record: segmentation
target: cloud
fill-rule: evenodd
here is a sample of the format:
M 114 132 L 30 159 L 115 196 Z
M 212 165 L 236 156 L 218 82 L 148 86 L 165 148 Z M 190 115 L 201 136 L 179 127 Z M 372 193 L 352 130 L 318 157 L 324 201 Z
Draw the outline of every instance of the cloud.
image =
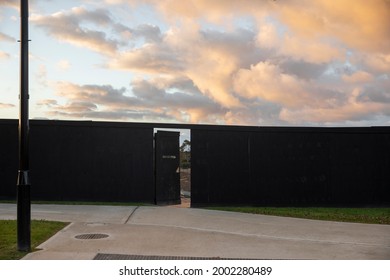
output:
M 137 40 L 143 39 L 145 43 L 159 42 L 161 39 L 161 32 L 159 27 L 151 24 L 141 24 L 131 28 L 115 21 L 108 10 L 102 9 L 89 10 L 83 7 L 75 7 L 70 10 L 57 12 L 50 15 L 41 15 L 35 14 L 31 16 L 31 22 L 38 27 L 43 29 L 51 36 L 55 37 L 57 40 L 69 43 L 80 47 L 84 47 L 104 55 L 113 56 L 123 48 L 129 45 L 134 45 Z
M 286 108 L 283 108 L 280 114 L 280 118 L 287 121 L 291 124 L 300 124 L 304 123 L 321 124 L 327 124 L 332 125 L 337 124 L 358 122 L 369 120 L 374 120 L 382 116 L 390 116 L 390 107 L 383 104 L 371 102 L 373 103 L 350 103 L 341 107 L 333 108 L 304 108 L 301 110 L 290 110 Z
M 240 1 L 228 0 L 218 1 L 196 0 L 183 1 L 177 0 L 168 0 L 164 1 L 154 0 L 144 0 L 143 2 L 153 5 L 158 10 L 164 14 L 167 20 L 175 20 L 179 18 L 186 20 L 191 19 L 204 19 L 211 22 L 219 24 L 227 22 L 238 15 L 251 13 L 250 14 L 258 15 L 262 13 L 266 10 L 272 8 L 273 5 L 272 0 L 259 1 L 245 0 Z
M 247 69 L 241 69 L 237 74 L 235 78 L 235 89 L 243 98 L 254 101 L 259 101 L 265 104 L 268 102 L 280 105 L 278 119 L 287 123 L 294 124 L 308 124 L 341 123 L 347 121 L 360 121 L 369 119 L 373 119 L 380 116 L 390 116 L 390 106 L 389 102 L 390 94 L 388 90 L 390 83 L 388 79 L 379 80 L 375 80 L 373 76 L 367 72 L 361 71 L 356 72 L 349 75 L 343 74 L 342 81 L 346 83 L 334 90 L 331 86 L 324 85 L 301 79 L 295 76 L 284 73 L 281 68 L 268 62 L 262 62 Z
M 148 44 L 140 48 L 119 53 L 108 64 L 109 68 L 123 70 L 134 71 L 142 73 L 148 73 L 152 74 L 163 73 L 171 73 L 180 71 L 182 68 L 180 61 L 180 57 L 176 55 L 168 48 L 164 48 L 164 46 L 159 46 L 155 44 Z
M 107 4 L 116 5 L 114 4 L 119 4 L 124 2 L 124 0 L 104 0 L 104 2 L 106 2 Z
M 7 52 L 0 51 L 0 59 L 7 59 L 11 57 L 10 54 L 6 53 Z
M 16 42 L 15 38 L 4 33 L 0 32 L 0 42 L 12 42 L 12 43 Z M 0 59 L 8 59 L 12 56 L 8 53 L 0 50 Z
M 297 60 L 299 60 L 307 62 L 320 64 L 342 59 L 345 57 L 344 51 L 338 45 L 334 45 L 333 42 L 327 42 L 327 40 L 311 40 L 284 32 L 280 32 L 275 24 L 263 22 L 258 25 L 260 25 L 259 32 L 257 36 L 257 44 L 260 48 L 273 49 L 277 54 Z
M 12 7 L 13 8 L 19 9 L 20 4 L 19 1 L 15 0 L 3 0 L 0 2 L 0 6 Z
M 126 97 L 124 94 L 127 90 L 124 88 L 116 89 L 109 85 L 102 85 L 104 86 L 96 85 L 79 85 L 67 82 L 58 82 L 55 89 L 58 96 L 67 98 L 72 102 L 92 102 L 96 103 L 107 104 L 107 106 L 112 106 L 116 104 L 126 104 L 126 102 L 131 102 L 131 98 Z
M 336 3 L 326 0 L 313 1 L 309 0 L 297 1 L 256 1 L 246 0 L 242 1 L 228 0 L 223 1 L 191 0 L 186 1 L 176 0 L 163 1 L 153 0 L 145 0 L 144 2 L 151 4 L 163 13 L 167 19 L 175 19 L 179 18 L 196 20 L 203 19 L 216 23 L 223 23 L 243 15 L 250 15 L 260 22 L 263 22 L 264 17 L 271 16 L 279 21 L 296 37 L 316 40 L 331 37 L 351 48 L 361 49 L 367 51 L 386 51 L 390 43 L 390 2 L 386 0 L 342 0 Z
M 364 90 L 361 88 L 357 87 L 347 94 L 347 98 L 336 104 L 329 103 L 329 106 L 315 107 L 317 106 L 308 106 L 298 109 L 283 108 L 280 113 L 280 118 L 294 124 L 304 123 L 325 124 L 355 123 L 359 123 L 369 120 L 374 120 L 379 119 L 384 116 L 388 118 L 390 115 L 390 93 L 381 91 L 374 90 L 369 87 Z
M 141 38 L 145 39 L 145 43 L 149 43 L 162 41 L 161 40 L 161 31 L 159 27 L 155 25 L 147 24 L 141 24 L 133 28 L 131 28 L 119 23 L 118 23 L 114 25 L 114 28 L 115 32 L 119 33 L 123 41 L 124 46 L 125 45 L 130 41 Z
M 44 64 L 40 64 L 37 71 L 35 74 L 35 78 L 39 85 L 41 85 L 43 87 L 47 87 L 48 84 L 47 79 L 47 69 L 45 65 Z
M 109 85 L 79 85 L 67 82 L 58 82 L 56 85 L 56 95 L 66 100 L 64 104 L 62 104 L 53 99 L 47 99 L 38 101 L 36 105 L 46 109 L 46 115 L 52 116 L 78 119 L 83 118 L 92 119 L 90 118 L 101 119 L 127 119 L 131 116 L 133 117 L 138 116 L 137 120 L 142 119 L 142 115 L 137 115 L 140 110 L 134 109 L 124 109 L 132 100 L 136 101 L 134 98 L 125 96 L 126 88 L 116 89 Z
M 16 42 L 16 39 L 13 37 L 4 33 L 0 32 L 0 41 L 14 43 Z
M 64 116 L 76 118 L 80 117 L 84 118 L 119 119 L 134 118 L 139 121 L 151 121 L 155 118 L 166 121 L 185 122 L 197 123 L 208 119 L 214 121 L 223 111 L 220 107 L 197 91 L 191 84 L 186 81 L 180 80 L 150 81 L 142 79 L 136 79 L 131 83 L 133 95 L 129 95 L 129 91 L 125 88 L 116 89 L 109 85 L 80 85 L 64 82 L 57 83 L 56 88 L 56 94 L 67 101 L 65 104 L 59 104 L 55 100 L 49 99 L 39 101 L 36 105 L 46 108 L 48 114 Z M 168 92 L 158 86 L 162 84 L 169 85 L 174 91 Z M 190 93 L 195 91 L 197 94 Z
M 39 15 L 32 16 L 32 23 L 59 40 L 87 48 L 104 55 L 105 68 L 131 72 L 130 86 L 116 88 L 109 85 L 81 85 L 65 81 L 57 84 L 55 91 L 64 103 L 53 103 L 46 99 L 38 105 L 47 109 L 48 114 L 77 118 L 120 119 L 125 120 L 264 125 L 364 123 L 368 120 L 380 121 L 389 117 L 390 27 L 390 2 L 385 0 L 362 1 L 343 0 L 335 2 L 323 0 L 259 1 L 245 0 L 241 1 L 171 0 L 160 1 L 154 0 L 133 1 L 105 0 L 106 5 L 130 5 L 132 10 L 146 9 L 155 19 L 143 22 L 119 19 L 126 15 L 126 7 L 121 6 L 95 10 L 79 7 L 45 16 Z M 113 13 L 120 7 L 124 13 L 117 17 Z M 68 67 L 67 61 L 63 61 L 59 66 Z
M 68 60 L 64 59 L 57 62 L 57 67 L 61 69 L 62 70 L 68 70 L 71 66 L 70 62 Z
M 343 44 L 349 48 L 365 51 L 383 51 L 387 50 L 390 43 L 390 5 L 389 1 L 383 0 L 375 0 L 368 2 L 364 0 L 344 0 L 333 3 L 327 0 L 311 1 L 307 0 L 305 1 L 278 1 L 279 3 L 275 5 L 275 12 L 278 19 L 283 22 L 294 35 L 300 38 L 306 38 L 312 40 L 323 38 L 331 38 Z
M 248 6 L 238 4 L 234 1 L 213 2 L 205 1 L 173 1 L 145 1 L 152 4 L 169 18 L 181 19 L 181 23 L 161 35 L 162 39 L 159 43 L 148 43 L 138 48 L 120 53 L 109 64 L 110 68 L 126 70 L 155 75 L 164 74 L 183 76 L 191 80 L 202 93 L 225 108 L 230 108 L 243 106 L 242 97 L 247 98 L 258 84 L 267 84 L 270 90 L 261 98 L 265 100 L 298 106 L 312 102 L 319 102 L 308 91 L 314 88 L 302 85 L 300 78 L 315 79 L 320 77 L 334 61 L 343 61 L 346 56 L 346 49 L 340 46 L 343 42 L 343 35 L 332 39 L 330 35 L 334 25 L 346 25 L 345 21 L 337 17 L 338 13 L 332 12 L 326 3 L 299 5 L 295 1 L 279 3 L 248 1 Z M 204 19 L 224 25 L 222 18 L 227 15 L 238 18 L 246 14 L 255 17 L 260 14 L 264 15 L 257 18 L 259 30 L 236 28 L 225 31 L 207 30 L 201 28 L 199 20 Z M 276 64 L 279 70 L 286 70 L 278 78 L 265 75 L 264 71 L 253 85 L 253 89 L 238 90 L 236 76 L 245 81 L 244 74 L 250 64 L 262 66 L 266 60 L 271 61 Z M 293 12 L 297 11 L 298 5 L 303 11 L 298 13 L 303 17 L 299 23 L 290 24 L 291 19 L 297 19 Z M 357 82 L 357 77 L 344 76 L 344 81 L 350 83 Z M 272 86 L 269 78 L 275 78 L 281 84 Z M 267 22 L 265 15 L 271 15 L 275 20 Z M 328 28 L 327 17 L 335 20 Z M 360 12 L 363 3 L 359 1 L 358 9 Z M 325 15 L 320 11 L 321 7 L 326 9 Z M 289 94 L 281 94 L 282 90 L 288 90 Z M 343 3 L 340 10 L 347 12 Z M 319 27 L 319 32 L 313 32 L 314 27 Z M 312 23 L 313 26 L 309 27 L 302 23 Z M 266 54 L 271 55 L 265 60 Z M 330 92 L 325 89 L 320 92 Z M 368 14 L 373 13 L 370 8 Z
M 321 77 L 328 68 L 328 64 L 324 63 L 320 64 L 316 63 L 312 63 L 304 61 L 298 60 L 287 59 L 283 59 L 279 61 L 278 60 L 277 64 L 281 69 L 282 72 L 287 73 L 301 79 L 308 80 L 315 80 Z
M 46 107 L 56 106 L 58 104 L 57 100 L 51 99 L 45 99 L 43 100 L 39 100 L 36 104 L 36 105 L 41 106 L 48 106 Z
M 64 82 L 57 83 L 55 93 L 65 101 L 60 103 L 53 99 L 40 100 L 36 105 L 49 116 L 56 117 L 77 119 L 81 118 L 88 119 L 119 120 L 135 121 L 160 122 L 227 124 L 251 124 L 256 125 L 260 123 L 267 124 L 275 124 L 274 118 L 278 116 L 281 107 L 277 104 L 253 102 L 247 102 L 246 107 L 228 109 L 221 106 L 202 94 L 193 84 L 190 80 L 174 78 L 170 77 L 160 77 L 150 80 L 139 78 L 132 81 L 131 85 L 132 91 L 125 88 L 114 88 L 108 85 L 80 85 Z
M 15 107 L 15 105 L 7 103 L 0 103 L 0 109 L 4 109 L 13 108 Z
M 234 107 L 241 106 L 238 98 L 233 95 L 231 77 L 241 64 L 247 64 L 251 59 L 248 57 L 256 55 L 254 40 L 255 33 L 245 30 L 239 29 L 231 33 L 200 30 L 198 25 L 189 25 L 182 29 L 172 28 L 165 33 L 161 42 L 157 43 L 146 44 L 139 48 L 118 54 L 116 58 L 109 62 L 109 68 L 133 71 L 150 74 L 167 74 L 181 76 L 190 79 L 203 94 L 211 98 L 224 107 Z
M 280 46 L 281 41 L 278 32 L 277 27 L 273 24 L 265 22 L 261 22 L 263 23 L 259 24 L 259 29 L 258 34 L 256 40 L 259 47 L 271 49 Z
M 373 75 L 367 72 L 363 71 L 359 71 L 349 75 L 344 74 L 342 77 L 343 81 L 344 81 L 348 83 L 352 83 L 356 84 L 361 83 L 366 83 L 371 81 L 374 79 Z
M 295 59 L 319 64 L 329 62 L 333 60 L 339 60 L 344 58 L 345 56 L 340 48 L 327 43 L 316 41 L 305 41 L 298 38 L 299 37 L 286 36 L 282 42 L 281 41 L 279 52 L 284 55 L 291 57 Z
M 386 105 L 386 106 L 390 104 L 390 81 L 389 77 L 385 76 L 384 78 L 375 79 L 369 83 L 364 84 L 358 97 L 358 101 L 363 102 L 369 102 L 380 103 Z
M 237 73 L 234 80 L 234 88 L 237 93 L 243 97 L 249 99 L 258 99 L 276 103 L 295 108 L 303 106 L 312 103 L 314 98 L 311 95 L 307 90 L 303 81 L 296 78 L 296 77 L 283 73 L 279 67 L 268 62 L 261 62 L 250 67 L 250 69 L 240 69 Z
M 111 25 L 112 21 L 108 12 L 102 9 L 91 11 L 81 7 L 76 7 L 67 12 L 63 11 L 46 16 L 38 15 L 31 15 L 31 22 L 38 27 L 42 28 L 50 35 L 61 41 L 63 41 L 78 46 L 84 47 L 103 54 L 112 55 L 118 48 L 119 42 L 115 39 L 109 38 L 106 32 L 101 31 L 101 29 Z M 95 26 L 95 30 L 83 25 L 83 23 L 91 24 Z
M 380 53 L 370 53 L 368 54 L 363 54 L 357 57 L 356 60 L 357 63 L 361 63 L 363 66 L 376 73 L 381 73 L 390 72 L 390 53 L 386 54 Z

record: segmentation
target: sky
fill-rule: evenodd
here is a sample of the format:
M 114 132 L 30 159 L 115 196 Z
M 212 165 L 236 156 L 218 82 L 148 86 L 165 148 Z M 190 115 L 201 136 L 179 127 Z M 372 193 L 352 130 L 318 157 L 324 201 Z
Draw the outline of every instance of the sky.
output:
M 390 126 L 390 0 L 141 0 L 31 0 L 29 6 L 30 119 L 41 119 L 210 124 L 266 126 Z M 0 0 L 0 119 L 17 119 L 19 115 L 19 98 L 20 30 L 19 1 Z

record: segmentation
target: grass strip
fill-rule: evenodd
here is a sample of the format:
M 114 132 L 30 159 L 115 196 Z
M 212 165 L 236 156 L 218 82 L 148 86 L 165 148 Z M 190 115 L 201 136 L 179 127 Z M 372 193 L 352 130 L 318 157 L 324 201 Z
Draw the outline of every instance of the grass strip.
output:
M 16 260 L 20 259 L 25 256 L 28 252 L 19 252 L 17 249 L 17 224 L 16 220 L 0 220 L 0 260 Z M 42 220 L 31 220 L 31 245 L 32 251 L 37 251 L 36 247 L 48 239 L 60 230 L 70 223 L 48 221 Z
M 207 207 L 207 209 L 216 210 L 240 212 L 247 213 L 269 215 L 279 216 L 300 218 L 320 220 L 361 223 L 374 224 L 390 224 L 390 208 L 325 208 L 309 207 L 305 208 L 301 207 L 238 207 Z

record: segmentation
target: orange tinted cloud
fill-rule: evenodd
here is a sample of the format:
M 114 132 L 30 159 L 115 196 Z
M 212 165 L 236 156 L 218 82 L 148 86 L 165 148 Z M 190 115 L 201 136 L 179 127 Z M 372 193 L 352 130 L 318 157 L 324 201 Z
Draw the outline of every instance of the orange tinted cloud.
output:
M 8 53 L 1 51 L 0 52 L 0 59 L 6 59 L 10 58 L 10 55 Z
M 350 75 L 343 75 L 342 78 L 345 82 L 350 83 L 355 83 L 353 84 L 362 83 L 366 83 L 371 81 L 374 79 L 373 75 L 367 72 L 363 71 L 358 71 L 360 72 L 356 72 Z
M 175 20 L 179 17 L 196 20 L 204 18 L 212 22 L 222 23 L 243 15 L 250 15 L 259 21 L 268 16 L 277 18 L 280 22 L 284 23 L 295 36 L 314 39 L 324 37 L 330 37 L 340 41 L 349 47 L 372 51 L 387 51 L 390 44 L 390 2 L 386 0 L 342 0 L 336 1 L 320 0 L 316 1 L 306 0 L 272 1 L 258 1 L 246 0 L 242 1 L 228 0 L 217 0 L 213 1 L 203 0 L 168 0 L 164 1 L 156 0 L 145 0 L 144 2 L 151 3 L 165 14 L 166 18 Z
M 304 82 L 293 76 L 283 73 L 279 67 L 268 62 L 261 62 L 248 69 L 242 69 L 237 72 L 234 82 L 234 87 L 237 93 L 246 98 L 251 99 L 259 98 L 263 100 L 280 104 L 294 108 L 302 106 L 311 103 L 312 99 L 310 95 L 306 91 Z
M 120 22 L 107 10 L 89 10 L 85 8 L 76 8 L 46 16 L 33 17 L 33 24 L 44 29 L 51 37 L 101 53 L 107 69 L 124 70 L 137 75 L 130 83 L 133 97 L 125 96 L 121 90 L 99 85 L 84 86 L 68 83 L 62 96 L 68 99 L 73 112 L 82 115 L 84 110 L 86 115 L 120 117 L 119 113 L 109 115 L 103 108 L 114 110 L 126 116 L 137 116 L 141 112 L 151 117 L 180 121 L 238 124 L 321 124 L 355 122 L 390 117 L 389 78 L 390 74 L 390 0 L 342 0 L 338 1 L 318 0 L 261 1 L 245 0 L 241 1 L 229 0 L 146 0 L 142 1 L 106 0 L 107 4 L 116 5 L 130 4 L 133 9 L 149 7 L 155 17 L 152 22 L 135 23 L 127 19 Z M 165 21 L 158 27 L 159 19 Z

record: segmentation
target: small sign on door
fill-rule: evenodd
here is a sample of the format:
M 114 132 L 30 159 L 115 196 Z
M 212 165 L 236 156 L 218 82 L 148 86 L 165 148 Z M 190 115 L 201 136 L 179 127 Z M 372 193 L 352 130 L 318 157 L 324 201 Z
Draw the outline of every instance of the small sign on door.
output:
M 176 156 L 174 155 L 163 155 L 162 158 L 165 159 L 176 159 Z

